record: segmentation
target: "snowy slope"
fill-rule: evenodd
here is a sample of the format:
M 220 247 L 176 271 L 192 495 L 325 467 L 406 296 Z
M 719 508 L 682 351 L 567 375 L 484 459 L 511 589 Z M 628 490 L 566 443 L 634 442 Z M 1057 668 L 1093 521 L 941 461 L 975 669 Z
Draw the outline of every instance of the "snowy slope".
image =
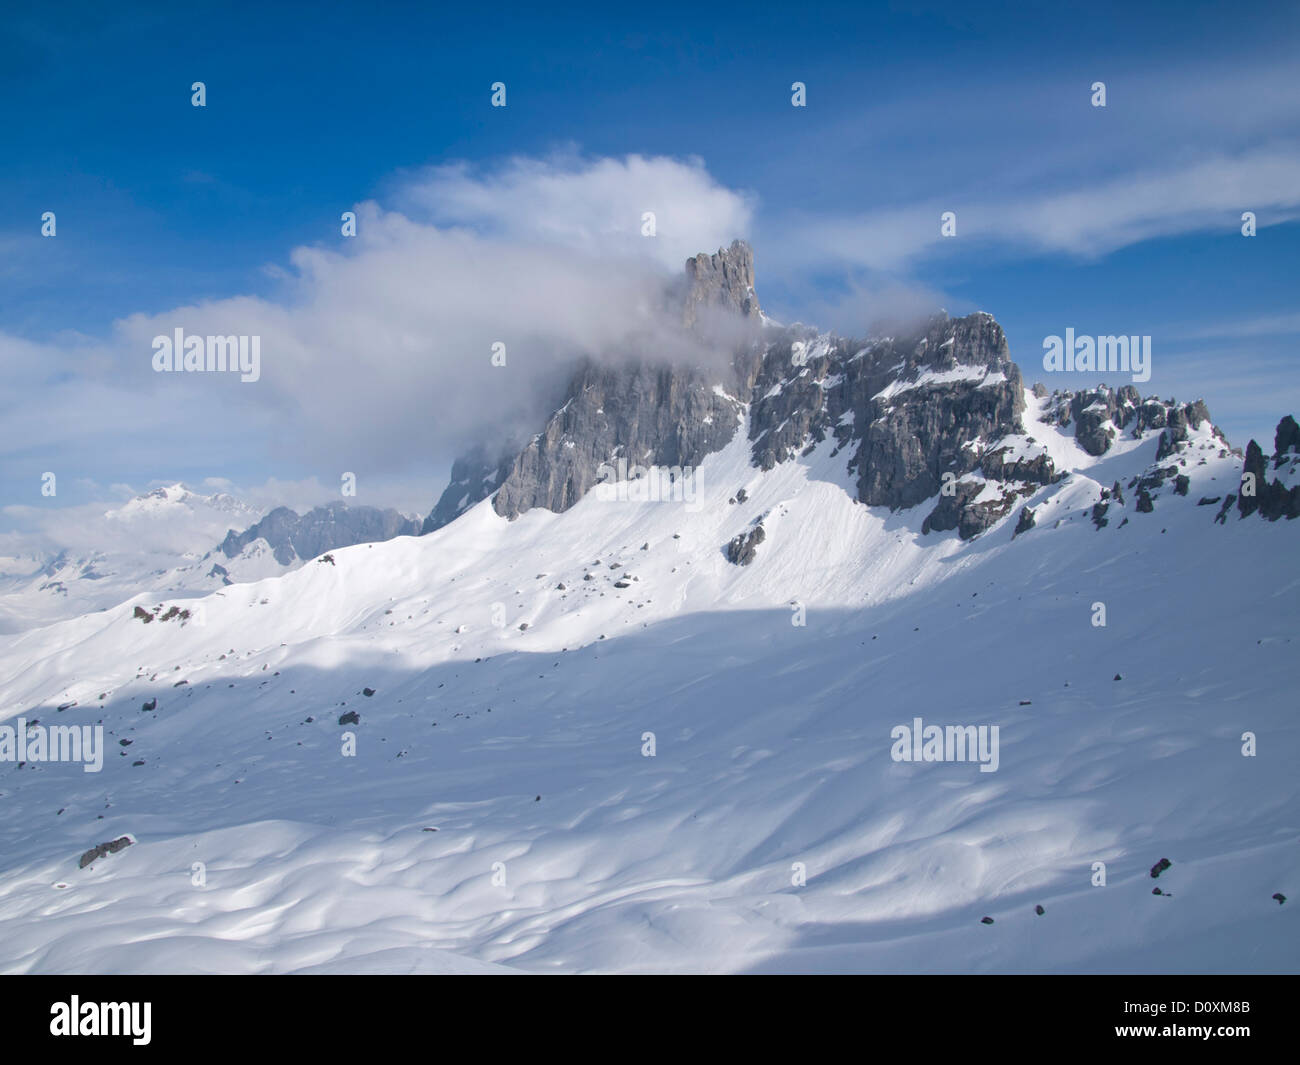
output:
M 1288 522 L 1214 521 L 1197 499 L 1235 489 L 1241 465 L 1203 426 L 1185 455 L 1188 497 L 1156 489 L 1152 514 L 1113 503 L 1104 529 L 1088 517 L 1102 487 L 1142 474 L 1155 460 L 1156 432 L 1092 459 L 1065 431 L 1033 420 L 1045 404 L 1028 394 L 1027 431 L 1070 476 L 1029 498 L 1038 526 L 1012 540 L 1016 511 L 974 541 L 919 532 L 929 504 L 892 514 L 856 504 L 830 446 L 761 474 L 750 466 L 745 430 L 699 468 L 697 504 L 604 502 L 591 493 L 562 515 L 535 509 L 508 523 L 483 502 L 436 534 L 344 549 L 281 577 L 228 587 L 203 599 L 188 621 L 141 623 L 132 608 L 169 605 L 155 595 L 0 641 L 0 720 L 105 724 L 111 748 L 102 774 L 67 764 L 0 765 L 0 971 L 467 971 L 490 965 L 535 971 L 1296 971 L 1300 893 L 1300 739 L 1290 687 L 1299 580 Z M 892 762 L 890 730 L 917 717 L 934 724 L 999 725 L 1000 767 Z M 766 537 L 750 567 L 730 565 L 721 548 L 762 516 Z M 127 833 L 136 844 L 78 870 L 82 850 Z M 1163 856 L 1173 861 L 1154 897 L 1148 869 Z M 1258 736 L 1257 757 L 1241 756 L 1244 731 Z M 1091 886 L 1095 861 L 1107 863 L 1107 886 Z M 345 732 L 356 734 L 356 757 L 340 755 Z M 1106 604 L 1107 626 L 1093 627 L 1094 602 Z

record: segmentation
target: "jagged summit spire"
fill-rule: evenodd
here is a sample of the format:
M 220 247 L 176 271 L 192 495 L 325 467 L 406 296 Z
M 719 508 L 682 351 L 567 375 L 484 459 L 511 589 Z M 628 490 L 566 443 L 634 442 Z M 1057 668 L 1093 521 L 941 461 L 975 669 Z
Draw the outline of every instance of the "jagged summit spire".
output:
M 711 255 L 703 252 L 685 261 L 687 288 L 682 319 L 688 328 L 695 327 L 705 309 L 718 308 L 734 312 L 745 318 L 757 319 L 762 315 L 754 288 L 753 250 L 744 240 L 733 240 L 730 246 Z

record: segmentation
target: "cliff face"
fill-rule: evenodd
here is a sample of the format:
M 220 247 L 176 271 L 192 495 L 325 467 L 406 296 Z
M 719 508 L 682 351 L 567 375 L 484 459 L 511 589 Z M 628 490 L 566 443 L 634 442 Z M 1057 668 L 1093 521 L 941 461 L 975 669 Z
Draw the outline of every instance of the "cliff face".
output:
M 710 256 L 702 254 L 688 261 L 679 294 L 683 329 L 696 345 L 721 345 L 729 356 L 706 367 L 640 361 L 615 365 L 584 364 L 573 374 L 563 406 L 551 416 L 543 430 L 515 458 L 502 478 L 493 504 L 498 513 L 511 519 L 536 506 L 560 512 L 571 506 L 597 483 L 602 465 L 616 466 L 621 458 L 629 466 L 694 466 L 730 442 L 739 424 L 741 410 L 762 358 L 761 314 L 753 286 L 753 261 L 750 246 L 738 241 Z
M 739 425 L 740 404 L 715 390 L 712 379 L 700 370 L 641 365 L 612 368 L 587 364 L 575 375 L 566 404 L 552 416 L 544 430 L 518 455 L 495 498 L 496 513 L 512 518 L 535 506 L 559 512 L 569 508 L 597 483 L 602 464 L 616 465 L 621 458 L 630 466 L 697 466 L 704 457 L 728 443 Z

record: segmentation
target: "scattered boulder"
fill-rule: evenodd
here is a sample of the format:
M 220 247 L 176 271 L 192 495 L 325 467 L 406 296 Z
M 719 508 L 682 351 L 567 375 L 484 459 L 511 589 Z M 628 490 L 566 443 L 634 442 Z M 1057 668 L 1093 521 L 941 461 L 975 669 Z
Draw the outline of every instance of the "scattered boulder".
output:
M 1013 533 L 1013 539 L 1017 536 L 1032 529 L 1035 525 L 1035 512 L 1027 506 L 1022 508 L 1016 527 Z
M 739 534 L 730 541 L 724 550 L 725 555 L 730 562 L 739 566 L 747 566 L 755 559 L 758 545 L 764 542 L 766 534 L 761 522 L 748 532 Z
M 1166 858 L 1162 858 L 1151 868 L 1150 873 L 1151 878 L 1157 878 L 1161 873 L 1170 868 L 1172 863 Z
M 338 720 L 338 725 L 359 724 L 359 714 L 355 711 L 348 711 L 341 715 Z
M 111 841 L 99 844 L 82 854 L 79 861 L 79 868 L 85 868 L 95 860 L 117 852 L 133 844 L 134 840 L 127 836 L 123 836 Z

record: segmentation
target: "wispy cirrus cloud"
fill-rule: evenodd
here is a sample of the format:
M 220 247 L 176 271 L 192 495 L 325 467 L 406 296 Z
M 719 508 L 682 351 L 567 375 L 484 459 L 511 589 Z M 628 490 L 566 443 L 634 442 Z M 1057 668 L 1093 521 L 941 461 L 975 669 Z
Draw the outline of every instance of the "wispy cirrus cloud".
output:
M 1204 160 L 1180 167 L 1124 174 L 1099 183 L 1089 178 L 1071 187 L 1045 193 L 990 199 L 968 199 L 958 190 L 944 199 L 838 217 L 791 215 L 775 226 L 783 256 L 808 265 L 834 263 L 883 272 L 905 272 L 949 245 L 968 249 L 972 243 L 1012 255 L 1059 253 L 1092 259 L 1144 241 L 1198 232 L 1238 232 L 1243 211 L 1255 212 L 1259 229 L 1300 219 L 1300 147 L 1280 145 Z M 951 211 L 956 215 L 956 237 L 941 235 L 941 214 Z
M 1174 326 L 1165 331 L 1170 340 L 1219 340 L 1239 338 L 1279 337 L 1300 334 L 1300 311 L 1291 313 L 1269 314 L 1226 321 L 1212 322 L 1187 328 Z

